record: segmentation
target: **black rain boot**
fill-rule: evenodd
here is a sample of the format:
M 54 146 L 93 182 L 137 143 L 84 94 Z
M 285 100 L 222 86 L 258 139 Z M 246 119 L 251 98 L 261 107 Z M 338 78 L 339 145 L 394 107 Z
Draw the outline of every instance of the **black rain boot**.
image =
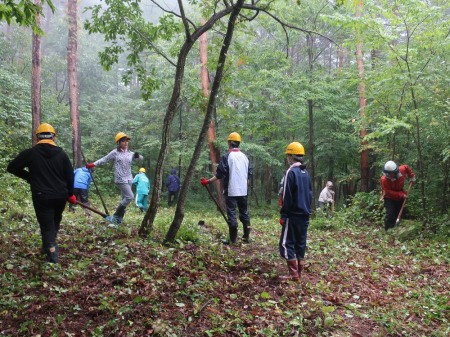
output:
M 250 241 L 249 236 L 251 231 L 251 227 L 250 223 L 244 223 L 243 226 L 244 234 L 242 238 L 242 241 L 245 243 L 249 243 Z
M 108 227 L 116 228 L 117 229 L 121 223 L 122 223 L 125 212 L 126 207 L 122 205 L 119 205 L 115 212 L 112 216 L 110 215 L 104 218 L 111 223 Z
M 237 227 L 229 227 L 229 240 L 227 240 L 221 241 L 225 244 L 236 244 L 238 229 Z
M 114 217 L 115 220 L 117 225 L 121 224 L 123 220 L 123 218 L 125 214 L 126 206 L 120 205 L 119 205 L 115 212 L 113 217 Z
M 58 256 L 58 252 L 59 250 L 57 245 L 53 243 L 54 244 L 50 244 L 50 247 L 45 249 L 47 257 L 47 261 L 51 263 L 55 263 L 55 264 L 59 262 Z

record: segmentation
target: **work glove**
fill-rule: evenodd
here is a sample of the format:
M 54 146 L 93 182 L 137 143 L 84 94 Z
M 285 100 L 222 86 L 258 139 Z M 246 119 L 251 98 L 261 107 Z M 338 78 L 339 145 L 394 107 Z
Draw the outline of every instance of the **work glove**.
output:
M 284 218 L 280 218 L 279 221 L 280 225 L 283 226 L 286 224 L 286 219 Z
M 209 184 L 209 180 L 203 177 L 200 181 L 201 185 L 206 186 Z
M 86 163 L 86 168 L 89 169 L 91 169 L 95 167 L 95 164 L 93 163 L 88 163 L 87 165 Z
M 68 197 L 68 202 L 71 204 L 75 204 L 77 203 L 77 199 L 75 195 L 72 195 Z
M 282 207 L 283 205 L 283 200 L 282 196 L 279 196 L 278 203 L 279 207 Z
M 139 153 L 137 152 L 135 152 L 133 157 L 136 159 L 137 159 L 141 158 L 139 157 Z

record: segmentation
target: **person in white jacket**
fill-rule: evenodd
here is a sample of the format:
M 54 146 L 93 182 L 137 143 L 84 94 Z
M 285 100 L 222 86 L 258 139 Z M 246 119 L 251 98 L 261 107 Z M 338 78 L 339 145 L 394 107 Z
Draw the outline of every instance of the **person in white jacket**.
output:
M 334 197 L 333 184 L 331 181 L 327 181 L 326 185 L 319 195 L 318 204 L 318 208 L 327 209 L 333 204 L 334 204 Z
M 243 225 L 243 235 L 242 239 L 244 243 L 249 243 L 249 237 L 251 230 L 250 216 L 248 208 L 248 182 L 253 173 L 253 167 L 247 156 L 240 150 L 241 136 L 236 132 L 232 132 L 228 137 L 227 141 L 229 147 L 228 152 L 223 155 L 220 162 L 215 175 L 209 179 L 201 178 L 200 183 L 205 186 L 218 180 L 223 179 L 224 192 L 226 203 L 229 232 L 230 239 L 222 242 L 228 244 L 235 244 L 237 239 L 238 231 L 238 217 Z M 240 213 L 237 218 L 236 209 L 238 209 Z

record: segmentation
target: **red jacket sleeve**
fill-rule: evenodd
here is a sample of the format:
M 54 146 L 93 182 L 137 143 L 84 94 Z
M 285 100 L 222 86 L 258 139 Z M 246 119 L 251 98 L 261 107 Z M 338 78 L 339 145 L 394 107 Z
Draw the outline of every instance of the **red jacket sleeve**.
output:
M 410 178 L 410 179 L 415 178 L 415 175 L 411 168 L 407 165 L 402 165 L 404 168 L 404 174 Z

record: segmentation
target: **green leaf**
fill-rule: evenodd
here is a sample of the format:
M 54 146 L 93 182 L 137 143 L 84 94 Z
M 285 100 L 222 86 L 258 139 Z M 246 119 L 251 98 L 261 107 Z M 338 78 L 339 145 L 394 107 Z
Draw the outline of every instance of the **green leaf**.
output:
M 261 298 L 265 299 L 269 299 L 271 298 L 270 294 L 266 292 L 262 292 L 260 296 L 261 296 Z
M 332 312 L 336 309 L 334 306 L 324 306 L 322 307 L 322 311 L 324 314 L 328 314 Z
M 326 318 L 325 316 L 324 325 L 326 327 L 332 327 L 334 324 L 334 320 L 332 316 L 327 316 Z

